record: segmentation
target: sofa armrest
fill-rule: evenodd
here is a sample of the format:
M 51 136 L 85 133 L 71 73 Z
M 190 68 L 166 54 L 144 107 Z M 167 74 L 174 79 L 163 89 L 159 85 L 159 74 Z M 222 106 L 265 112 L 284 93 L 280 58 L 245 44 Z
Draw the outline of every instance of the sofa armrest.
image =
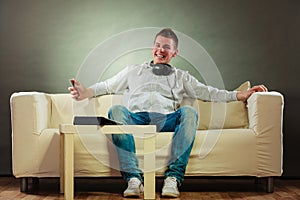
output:
M 283 171 L 282 164 L 283 166 L 283 146 L 282 139 L 283 135 L 282 131 L 283 121 L 283 116 L 284 98 L 280 93 L 276 92 L 259 92 L 251 95 L 248 101 L 249 128 L 253 130 L 256 136 L 256 147 L 258 159 L 257 165 L 258 175 L 256 176 L 280 176 Z
M 251 95 L 247 102 L 248 104 L 248 112 L 249 124 L 249 128 L 254 130 L 256 134 L 267 134 L 272 132 L 276 132 L 276 135 L 281 136 L 282 132 L 283 114 L 284 100 L 283 96 L 277 92 L 258 92 Z
M 50 109 L 51 105 L 49 96 L 43 93 L 33 92 L 19 92 L 12 94 L 10 99 L 11 113 L 12 137 L 12 155 L 13 173 L 15 177 L 27 177 L 39 171 L 38 161 L 40 157 L 39 142 L 41 133 L 44 129 L 48 127 L 50 114 Z
M 39 135 L 43 129 L 48 128 L 49 123 L 50 119 L 50 115 L 51 101 L 47 94 L 38 92 L 19 92 L 12 94 L 10 100 L 11 112 L 12 132 L 18 131 L 20 130 L 24 135 L 24 131 L 28 131 L 34 134 Z

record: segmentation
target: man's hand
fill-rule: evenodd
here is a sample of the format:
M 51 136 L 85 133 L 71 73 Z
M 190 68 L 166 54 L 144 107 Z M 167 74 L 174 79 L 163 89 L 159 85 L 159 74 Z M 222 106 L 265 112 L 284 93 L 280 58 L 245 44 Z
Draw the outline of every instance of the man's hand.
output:
M 68 91 L 69 90 L 71 95 L 73 99 L 78 100 L 82 100 L 86 98 L 90 98 L 94 96 L 94 91 L 90 88 L 85 88 L 80 82 L 75 79 L 72 79 L 72 81 L 74 84 L 74 86 L 70 87 L 68 87 Z
M 253 93 L 258 92 L 266 92 L 268 91 L 266 87 L 263 85 L 256 85 L 258 86 L 254 86 L 248 90 L 244 91 L 238 91 L 237 94 L 237 99 L 240 101 L 245 101 L 243 102 L 247 101 L 247 100 Z

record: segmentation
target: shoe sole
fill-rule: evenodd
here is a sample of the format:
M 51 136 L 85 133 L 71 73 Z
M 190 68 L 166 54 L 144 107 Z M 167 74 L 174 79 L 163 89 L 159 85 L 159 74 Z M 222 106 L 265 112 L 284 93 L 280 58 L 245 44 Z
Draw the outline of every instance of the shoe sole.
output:
M 164 193 L 163 192 L 162 197 L 175 197 L 173 198 L 179 197 L 179 194 L 168 193 Z
M 123 194 L 124 197 L 140 197 L 141 194 L 133 193 L 126 193 L 128 194 Z

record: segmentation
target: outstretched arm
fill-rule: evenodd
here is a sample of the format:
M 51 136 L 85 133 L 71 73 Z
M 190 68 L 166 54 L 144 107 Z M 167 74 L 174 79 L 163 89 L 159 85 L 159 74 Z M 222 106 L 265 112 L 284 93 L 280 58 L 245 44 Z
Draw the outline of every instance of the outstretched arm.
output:
M 237 94 L 237 99 L 240 101 L 245 101 L 243 102 L 247 101 L 247 100 L 253 93 L 258 92 L 266 92 L 268 91 L 266 87 L 263 85 L 256 85 L 258 86 L 254 86 L 248 90 L 244 91 L 238 91 Z

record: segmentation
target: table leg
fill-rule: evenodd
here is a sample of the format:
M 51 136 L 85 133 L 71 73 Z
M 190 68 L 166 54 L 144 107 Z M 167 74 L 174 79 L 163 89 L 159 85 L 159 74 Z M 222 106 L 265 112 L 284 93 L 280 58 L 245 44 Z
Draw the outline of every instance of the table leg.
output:
M 60 136 L 60 193 L 64 193 L 64 187 L 65 189 L 64 182 L 64 134 L 61 133 Z
M 155 134 L 150 134 L 145 133 L 144 142 L 144 199 L 155 199 Z
M 64 191 L 65 199 L 68 200 L 73 200 L 74 198 L 74 138 L 73 134 L 62 134 L 64 135 L 63 144 L 64 148 L 63 149 L 63 159 L 64 157 L 63 164 L 63 170 L 64 176 L 63 174 L 64 184 Z

